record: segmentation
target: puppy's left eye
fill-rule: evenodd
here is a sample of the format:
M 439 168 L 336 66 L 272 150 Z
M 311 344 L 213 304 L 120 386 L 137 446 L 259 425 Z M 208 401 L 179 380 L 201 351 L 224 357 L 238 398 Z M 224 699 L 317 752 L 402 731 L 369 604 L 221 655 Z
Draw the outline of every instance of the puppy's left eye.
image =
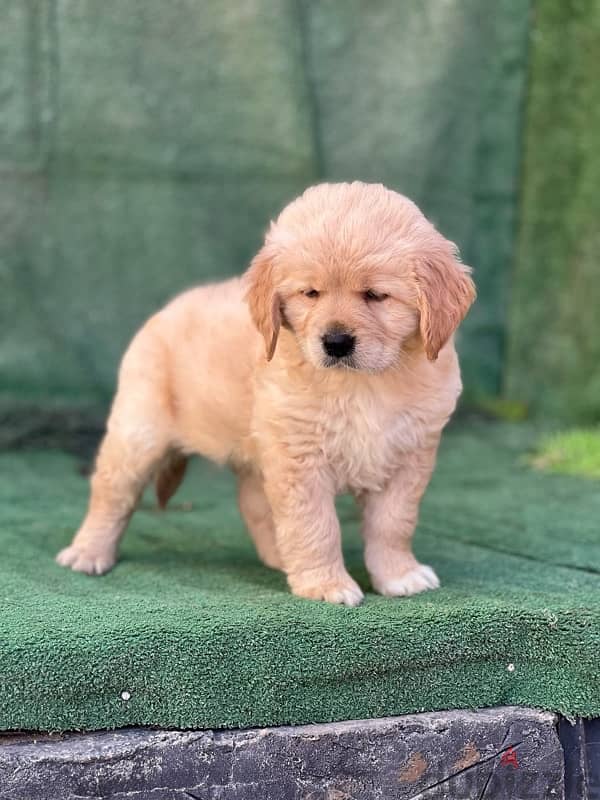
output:
M 390 296 L 388 294 L 375 292 L 374 290 L 368 290 L 363 293 L 364 299 L 369 302 L 379 302 L 384 300 Z

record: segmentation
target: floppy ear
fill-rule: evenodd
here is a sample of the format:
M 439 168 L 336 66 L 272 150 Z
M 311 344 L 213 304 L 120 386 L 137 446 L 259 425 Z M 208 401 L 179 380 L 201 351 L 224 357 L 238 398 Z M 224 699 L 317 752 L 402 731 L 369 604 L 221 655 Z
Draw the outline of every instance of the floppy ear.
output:
M 462 321 L 476 296 L 475 286 L 470 276 L 471 269 L 459 262 L 456 247 L 448 242 L 448 247 L 440 248 L 439 252 L 428 258 L 417 263 L 415 270 L 420 321 L 420 333 L 428 359 L 432 361 L 436 360 L 439 352 Z
M 246 297 L 253 322 L 265 340 L 266 355 L 269 362 L 273 357 L 281 324 L 280 298 L 274 287 L 274 270 L 270 254 L 266 244 L 254 258 L 246 274 L 247 288 Z

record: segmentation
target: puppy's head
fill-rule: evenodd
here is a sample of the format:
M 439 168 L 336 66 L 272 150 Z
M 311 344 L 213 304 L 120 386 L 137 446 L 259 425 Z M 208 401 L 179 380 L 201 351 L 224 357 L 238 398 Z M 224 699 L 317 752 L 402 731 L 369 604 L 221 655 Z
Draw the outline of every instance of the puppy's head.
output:
M 459 262 L 455 246 L 441 235 L 410 200 L 380 185 L 358 183 L 346 184 L 324 184 L 309 189 L 285 209 L 267 233 L 265 243 L 247 271 L 247 298 L 252 318 L 265 341 L 268 360 L 274 356 L 281 325 L 292 331 L 306 359 L 316 367 L 357 369 L 369 372 L 380 372 L 399 363 L 405 350 L 419 337 L 427 357 L 434 361 L 465 315 L 476 294 L 469 268 Z

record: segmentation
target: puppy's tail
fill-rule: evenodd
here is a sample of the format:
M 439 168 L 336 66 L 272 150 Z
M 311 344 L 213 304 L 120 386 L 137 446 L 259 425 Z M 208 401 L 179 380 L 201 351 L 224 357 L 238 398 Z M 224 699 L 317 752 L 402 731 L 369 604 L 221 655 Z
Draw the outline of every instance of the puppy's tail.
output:
M 176 452 L 171 452 L 163 461 L 159 467 L 155 479 L 155 492 L 159 507 L 164 510 L 170 499 L 175 493 L 179 487 L 184 477 L 188 462 L 188 458 L 180 453 Z

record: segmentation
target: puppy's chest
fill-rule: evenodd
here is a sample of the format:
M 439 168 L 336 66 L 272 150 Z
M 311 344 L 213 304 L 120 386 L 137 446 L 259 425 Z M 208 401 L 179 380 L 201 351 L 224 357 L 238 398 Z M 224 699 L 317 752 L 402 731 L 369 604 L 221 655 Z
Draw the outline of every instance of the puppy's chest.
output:
M 323 410 L 320 427 L 322 452 L 337 481 L 339 490 L 347 489 L 376 491 L 382 489 L 394 472 L 401 466 L 406 454 L 420 445 L 422 436 L 421 427 L 409 410 L 395 409 L 380 406 L 370 398 L 340 398 L 331 400 Z

